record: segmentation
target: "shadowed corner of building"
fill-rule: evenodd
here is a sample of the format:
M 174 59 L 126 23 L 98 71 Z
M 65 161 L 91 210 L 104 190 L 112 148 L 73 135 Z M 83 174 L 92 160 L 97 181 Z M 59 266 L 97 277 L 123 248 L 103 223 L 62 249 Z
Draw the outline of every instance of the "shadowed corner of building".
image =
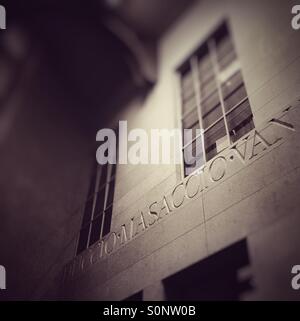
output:
M 85 202 L 90 171 L 95 161 L 95 132 L 102 127 L 109 127 L 111 122 L 131 99 L 138 97 L 143 101 L 157 80 L 157 39 L 176 17 L 187 4 L 187 0 L 180 0 L 178 7 L 173 5 L 173 1 L 168 1 L 168 7 L 158 1 L 153 4 L 144 0 L 137 9 L 134 1 L 128 6 L 126 1 L 118 1 L 116 6 L 109 1 L 92 0 L 83 5 L 81 1 L 66 2 L 47 0 L 43 1 L 31 0 L 24 2 L 3 0 L 1 4 L 7 17 L 5 30 L 0 30 L 0 127 L 1 175 L 0 188 L 2 196 L 1 202 L 7 206 L 7 213 L 2 210 L 4 230 L 0 239 L 7 240 L 15 234 L 8 249 L 3 241 L 2 261 L 5 255 L 9 264 L 4 263 L 15 286 L 8 289 L 11 298 L 33 299 L 35 293 L 43 293 L 45 284 L 53 283 L 63 264 L 72 258 L 79 229 L 76 223 Z M 165 14 L 171 3 L 175 9 L 169 14 Z M 157 13 L 160 17 L 154 25 L 153 20 Z M 72 244 L 66 247 L 71 238 Z

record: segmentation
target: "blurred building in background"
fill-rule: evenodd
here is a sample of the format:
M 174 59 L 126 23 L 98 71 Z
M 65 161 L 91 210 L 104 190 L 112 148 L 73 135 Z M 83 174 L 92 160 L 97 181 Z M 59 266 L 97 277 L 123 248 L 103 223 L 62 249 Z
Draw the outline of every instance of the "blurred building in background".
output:
M 4 1 L 7 14 L 7 30 L 0 30 L 0 209 L 1 215 L 0 238 L 0 264 L 6 268 L 8 288 L 0 293 L 4 299 L 113 300 L 206 300 L 299 299 L 299 293 L 291 287 L 293 265 L 300 264 L 299 214 L 300 108 L 300 33 L 291 27 L 293 1 L 182 0 L 150 1 L 144 0 L 76 1 L 64 4 L 58 1 L 31 1 Z M 128 120 L 128 130 L 135 128 L 145 129 L 202 128 L 204 133 L 182 143 L 182 151 L 200 146 L 196 171 L 188 161 L 182 165 L 96 165 L 96 132 L 103 127 L 116 128 L 119 120 Z

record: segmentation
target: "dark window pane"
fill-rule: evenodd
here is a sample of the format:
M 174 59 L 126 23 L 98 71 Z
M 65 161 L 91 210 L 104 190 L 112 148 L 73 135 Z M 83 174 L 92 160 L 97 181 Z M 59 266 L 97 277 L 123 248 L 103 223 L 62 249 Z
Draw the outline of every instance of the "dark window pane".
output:
M 89 197 L 95 193 L 96 179 L 96 175 L 98 166 L 97 163 L 94 167 L 91 178 L 89 187 L 88 196 Z
M 111 164 L 112 169 L 111 172 L 111 178 L 115 176 L 116 174 L 116 166 L 117 168 L 116 164 Z
M 195 94 L 194 92 L 194 88 L 192 72 L 190 71 L 189 71 L 183 75 L 181 79 L 181 93 L 183 101 L 185 101 Z
M 96 201 L 95 212 L 94 210 L 96 216 L 97 215 L 104 210 L 105 193 L 105 186 L 107 185 L 104 185 L 101 189 L 96 195 Z
M 186 101 L 190 98 L 195 94 L 194 90 L 194 86 L 192 83 L 190 86 L 184 89 L 182 88 L 181 92 L 182 98 L 182 100 L 185 102 Z
M 214 71 L 213 67 L 211 65 L 211 67 L 205 70 L 199 70 L 199 80 L 200 84 L 206 83 L 206 82 L 210 81 L 215 78 Z
M 243 239 L 212 255 L 164 279 L 163 282 L 165 293 L 165 300 L 170 301 L 237 301 L 243 298 L 246 293 L 250 293 L 254 290 L 252 281 L 254 276 L 250 273 L 245 277 L 241 278 L 237 277 L 242 270 L 251 270 L 252 266 L 247 244 L 247 240 Z
M 228 111 L 239 103 L 245 98 L 247 97 L 247 93 L 244 85 L 243 85 L 238 88 L 229 96 L 227 98 L 224 102 L 225 111 L 227 112 Z
M 224 121 L 222 118 L 222 120 L 205 132 L 204 136 L 205 144 L 206 157 L 207 159 L 208 160 L 212 158 L 216 155 L 222 150 L 228 146 L 228 143 Z
M 182 90 L 183 92 L 189 90 L 191 90 L 193 87 L 193 76 L 191 71 L 189 70 L 182 75 L 181 80 L 181 84 Z
M 241 137 L 254 128 L 253 118 L 250 106 L 248 100 L 247 100 L 231 112 L 226 116 L 230 135 L 232 142 L 236 141 Z
M 108 195 L 107 200 L 106 207 L 109 207 L 113 202 L 114 194 L 115 184 L 115 180 L 113 179 L 114 180 L 110 181 L 108 188 Z
M 239 87 L 243 84 L 242 74 L 241 71 L 238 71 L 230 77 L 227 81 L 222 84 L 222 93 L 225 100 L 232 92 L 233 92 Z
M 203 123 L 204 129 L 208 128 L 211 125 L 216 121 L 222 116 L 222 112 L 221 105 L 219 102 L 219 104 L 215 106 L 204 115 L 203 116 Z
M 101 174 L 99 186 L 101 188 L 103 185 L 104 184 L 106 183 L 107 175 L 108 164 L 106 164 L 102 166 L 101 169 Z
M 227 34 L 220 39 L 216 41 L 216 45 L 217 55 L 219 59 L 221 59 L 230 52 L 234 51 L 234 47 L 231 39 L 229 35 Z
M 80 234 L 78 242 L 77 253 L 78 254 L 85 250 L 87 247 L 87 243 L 88 239 L 89 231 L 90 226 L 88 225 L 80 231 Z
M 96 171 L 97 167 L 97 164 L 95 167 L 95 170 L 92 175 L 88 193 L 88 199 L 85 205 L 82 223 L 82 227 L 86 225 L 91 219 L 92 212 L 93 206 L 93 196 L 95 192 L 95 188 L 96 176 L 94 173 Z
M 101 228 L 102 222 L 102 215 L 100 215 L 92 221 L 91 233 L 90 235 L 89 246 L 90 246 L 96 242 L 100 239 Z
M 236 60 L 237 57 L 235 51 L 232 51 L 228 53 L 223 57 L 219 60 L 219 68 L 221 71 L 228 67 L 232 62 Z
M 187 129 L 195 127 L 194 126 L 195 122 L 198 122 L 198 112 L 196 108 L 194 109 L 186 115 L 184 117 L 182 121 L 183 123 L 183 129 Z
M 184 114 L 185 114 L 192 110 L 193 108 L 194 110 L 197 106 L 196 98 L 194 94 L 193 96 L 192 96 L 187 100 L 182 102 L 183 115 Z
M 82 224 L 82 227 L 86 225 L 91 219 L 92 212 L 93 206 L 93 197 L 90 197 L 88 201 L 86 202 L 84 212 Z
M 201 107 L 202 115 L 204 116 L 212 109 L 220 103 L 220 101 L 218 91 L 215 91 L 214 93 L 205 99 L 202 99 L 201 102 Z
M 202 99 L 203 99 L 209 96 L 215 91 L 217 90 L 217 87 L 216 82 L 214 77 L 212 77 L 212 78 L 205 82 L 200 83 L 200 91 Z
M 217 58 L 220 70 L 224 69 L 228 66 L 236 59 L 236 55 L 234 47 L 231 39 L 228 33 L 228 32 L 229 31 L 224 29 L 222 36 L 220 37 L 216 40 L 216 44 Z
M 234 75 L 227 81 L 222 85 L 222 95 L 223 93 L 225 111 L 228 111 L 243 99 L 247 96 L 247 94 L 243 81 L 242 77 L 241 72 L 238 72 Z
M 112 212 L 112 206 L 110 206 L 105 212 L 104 222 L 103 227 L 102 237 L 103 237 L 109 233 L 110 231 L 111 224 Z
M 213 70 L 212 62 L 210 57 L 208 53 L 206 55 L 201 57 L 199 61 L 198 67 L 199 73 L 200 75 L 204 75 L 208 73 L 211 73 Z

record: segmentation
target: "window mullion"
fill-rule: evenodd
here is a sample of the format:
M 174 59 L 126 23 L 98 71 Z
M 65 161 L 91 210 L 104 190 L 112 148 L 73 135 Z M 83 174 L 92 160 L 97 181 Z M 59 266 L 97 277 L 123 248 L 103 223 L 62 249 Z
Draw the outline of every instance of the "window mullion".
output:
M 200 131 L 202 147 L 203 158 L 204 164 L 206 161 L 206 156 L 204 142 L 204 138 L 203 131 L 204 131 L 202 115 L 201 106 L 201 100 L 200 83 L 198 67 L 198 60 L 196 56 L 191 57 L 191 67 L 192 71 L 194 88 L 195 92 L 195 96 L 196 100 L 198 117 L 200 126 Z
M 209 53 L 213 67 L 216 82 L 222 111 L 224 120 L 226 133 L 228 141 L 228 145 L 232 144 L 231 143 L 229 131 L 227 122 L 225 114 L 226 114 L 225 109 L 223 96 L 221 88 L 221 85 L 218 77 L 219 71 L 219 69 L 217 59 L 216 46 L 215 39 L 211 39 L 208 41 Z

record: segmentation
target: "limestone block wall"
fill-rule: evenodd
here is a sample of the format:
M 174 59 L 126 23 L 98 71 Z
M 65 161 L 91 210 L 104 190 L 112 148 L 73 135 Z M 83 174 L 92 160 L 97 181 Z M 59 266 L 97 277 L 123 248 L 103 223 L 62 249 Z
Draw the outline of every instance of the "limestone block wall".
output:
M 250 258 L 250 273 L 253 279 L 253 290 L 240 299 L 297 299 L 297 293 L 290 287 L 291 267 L 299 262 L 299 239 L 297 235 L 297 226 L 300 222 L 298 193 L 300 189 L 299 170 L 300 158 L 299 137 L 300 115 L 299 111 L 300 83 L 299 31 L 291 29 L 291 9 L 294 1 L 239 1 L 235 0 L 217 1 L 198 1 L 177 21 L 159 41 L 159 73 L 158 82 L 144 101 L 134 100 L 116 119 L 127 120 L 129 128 L 178 128 L 180 117 L 176 69 L 207 37 L 225 19 L 229 23 L 254 117 L 255 128 L 247 138 L 228 148 L 209 162 L 202 173 L 183 179 L 181 167 L 174 165 L 118 165 L 111 234 L 106 242 L 98 244 L 77 260 L 74 275 L 62 285 L 61 295 L 65 298 L 103 300 L 121 300 L 143 289 L 144 299 L 166 299 L 162 283 L 163 279 L 209 256 L 242 239 L 246 239 Z

